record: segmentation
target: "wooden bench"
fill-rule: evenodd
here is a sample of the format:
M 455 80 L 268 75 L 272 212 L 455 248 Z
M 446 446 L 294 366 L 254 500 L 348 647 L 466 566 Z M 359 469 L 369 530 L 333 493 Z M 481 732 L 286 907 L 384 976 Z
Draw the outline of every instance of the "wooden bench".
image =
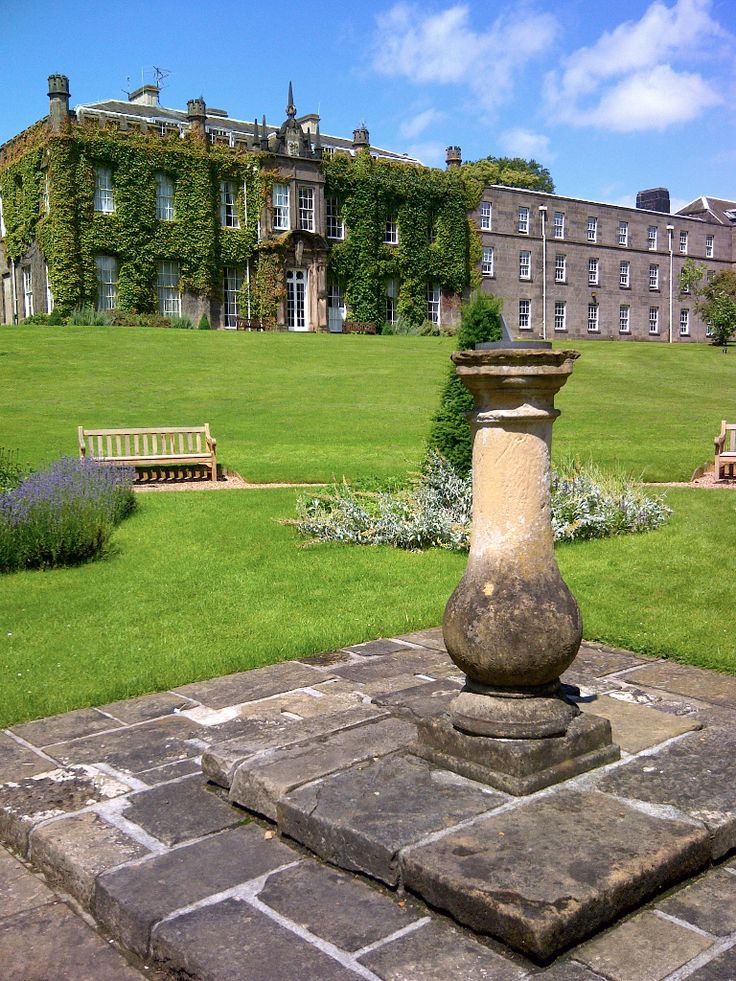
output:
M 90 429 L 78 428 L 80 458 L 91 458 L 103 463 L 126 465 L 138 467 L 165 466 L 184 466 L 195 463 L 208 465 L 212 480 L 217 480 L 216 440 L 210 435 L 208 423 L 197 427 L 167 427 L 116 429 Z
M 271 318 L 249 318 L 236 316 L 236 330 L 259 331 L 272 331 L 277 329 L 277 324 L 275 320 Z
M 721 424 L 721 430 L 719 435 L 715 437 L 715 473 L 716 481 L 727 477 L 734 478 L 736 474 L 736 424 L 730 424 L 723 420 Z
M 366 322 L 352 321 L 344 320 L 342 327 L 342 333 L 366 334 L 373 335 L 377 334 L 377 329 L 375 324 L 371 322 Z

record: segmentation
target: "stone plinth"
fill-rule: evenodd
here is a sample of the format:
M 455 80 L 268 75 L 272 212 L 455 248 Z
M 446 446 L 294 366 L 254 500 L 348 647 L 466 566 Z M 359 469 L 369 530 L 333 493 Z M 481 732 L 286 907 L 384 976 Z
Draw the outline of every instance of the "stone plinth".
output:
M 520 348 L 499 348 L 492 350 L 458 352 L 453 357 L 460 377 L 473 395 L 473 521 L 469 559 L 464 576 L 446 606 L 443 628 L 448 654 L 466 676 L 466 686 L 449 707 L 451 724 L 440 720 L 423 728 L 416 752 L 446 766 L 516 794 L 528 793 L 618 757 L 607 722 L 580 724 L 578 707 L 565 699 L 559 677 L 574 660 L 582 638 L 582 623 L 578 605 L 561 577 L 554 554 L 550 486 L 552 424 L 558 415 L 553 399 L 571 373 L 578 352 Z

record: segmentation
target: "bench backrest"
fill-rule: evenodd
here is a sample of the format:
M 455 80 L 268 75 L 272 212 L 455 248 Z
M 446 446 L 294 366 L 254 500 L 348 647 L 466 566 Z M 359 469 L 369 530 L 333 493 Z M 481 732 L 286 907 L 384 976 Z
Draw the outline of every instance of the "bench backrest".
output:
M 721 427 L 721 435 L 725 435 L 725 438 L 722 452 L 732 453 L 736 453 L 736 424 L 730 424 L 723 420 Z
M 84 444 L 88 456 L 98 459 L 112 459 L 124 457 L 178 455 L 208 453 L 209 426 L 205 425 L 196 427 L 169 427 L 133 428 L 124 430 L 96 429 L 86 430 L 79 426 L 79 437 L 80 447 Z

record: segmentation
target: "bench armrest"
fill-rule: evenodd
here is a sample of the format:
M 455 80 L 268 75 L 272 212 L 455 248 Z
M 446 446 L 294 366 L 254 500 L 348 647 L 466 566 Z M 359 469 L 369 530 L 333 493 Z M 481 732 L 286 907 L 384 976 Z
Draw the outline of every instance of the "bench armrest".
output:
M 714 444 L 716 452 L 720 453 L 723 451 L 725 440 L 725 432 L 714 438 Z
M 85 457 L 86 455 L 87 449 L 85 440 L 83 427 L 79 426 L 78 429 L 78 436 L 80 457 Z

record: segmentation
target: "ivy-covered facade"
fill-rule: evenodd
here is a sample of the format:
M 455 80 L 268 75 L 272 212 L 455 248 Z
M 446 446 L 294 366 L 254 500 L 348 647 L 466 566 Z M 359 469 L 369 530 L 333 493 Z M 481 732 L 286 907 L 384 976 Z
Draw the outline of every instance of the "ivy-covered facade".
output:
M 280 127 L 230 120 L 222 110 L 207 109 L 202 99 L 190 100 L 186 113 L 162 108 L 155 87 L 146 85 L 124 102 L 98 103 L 69 110 L 69 82 L 65 76 L 49 77 L 49 116 L 0 148 L 0 261 L 2 321 L 10 324 L 55 309 L 65 314 L 82 305 L 153 315 L 207 317 L 213 327 L 265 323 L 295 330 L 342 330 L 345 319 L 378 325 L 403 319 L 408 325 L 454 321 L 459 300 L 474 281 L 481 243 L 467 213 L 475 205 L 457 166 L 436 171 L 398 154 L 372 147 L 364 126 L 354 132 L 352 141 L 320 135 L 318 116 L 297 117 L 290 85 L 285 121 Z

